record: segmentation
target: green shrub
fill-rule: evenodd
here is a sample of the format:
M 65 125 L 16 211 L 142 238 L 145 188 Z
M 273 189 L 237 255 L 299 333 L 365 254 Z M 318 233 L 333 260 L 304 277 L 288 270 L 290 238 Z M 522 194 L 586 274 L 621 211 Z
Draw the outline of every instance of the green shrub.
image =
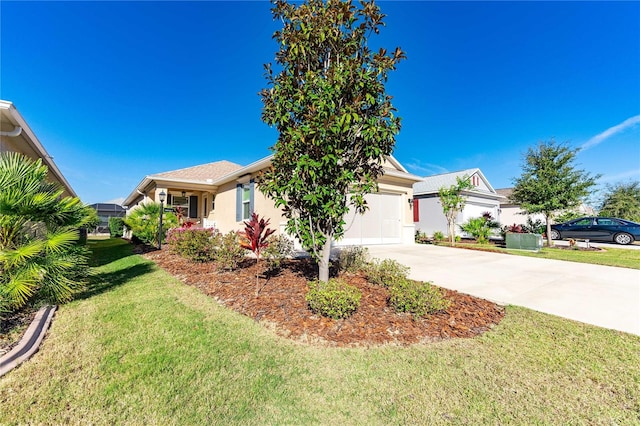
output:
M 361 298 L 361 291 L 356 287 L 351 285 L 340 279 L 334 278 L 325 283 L 319 281 L 309 282 L 310 289 L 306 296 L 307 301 L 311 310 L 315 313 L 324 316 L 336 319 L 346 318 L 353 314 L 359 307 Z
M 293 242 L 285 235 L 280 234 L 272 236 L 269 240 L 267 248 L 263 251 L 262 255 L 267 265 L 267 269 L 270 271 L 274 271 L 279 269 L 283 260 L 294 255 Z
M 368 265 L 366 269 L 366 274 L 369 281 L 374 284 L 388 288 L 392 286 L 395 282 L 406 279 L 410 268 L 401 264 L 395 260 L 387 259 L 381 260 L 376 260 Z
M 412 280 L 405 279 L 396 281 L 390 289 L 390 295 L 389 304 L 398 312 L 403 312 L 410 313 L 418 317 L 420 317 L 440 311 L 446 310 L 450 305 L 450 301 L 444 298 L 441 290 L 427 282 L 417 282 Z
M 171 251 L 183 257 L 196 262 L 207 262 L 215 260 L 216 256 L 216 244 L 218 231 L 211 228 L 207 229 L 199 228 L 182 228 L 174 228 L 168 231 L 167 236 L 167 243 Z
M 416 243 L 422 244 L 426 244 L 431 242 L 431 240 L 425 232 L 418 230 L 416 230 L 414 239 Z
M 111 238 L 123 237 L 124 223 L 124 222 L 123 218 L 119 217 L 110 217 L 108 223 Z
M 245 257 L 245 249 L 240 246 L 238 233 L 231 231 L 226 234 L 217 234 L 214 239 L 215 255 L 216 264 L 219 269 L 228 270 L 236 270 Z
M 433 239 L 437 242 L 440 242 L 445 240 L 445 236 L 443 232 L 441 231 L 434 231 L 433 235 Z
M 350 247 L 345 247 L 340 250 L 339 259 L 339 271 L 356 272 L 365 269 L 368 263 L 369 254 L 367 247 L 357 246 L 348 246 Z

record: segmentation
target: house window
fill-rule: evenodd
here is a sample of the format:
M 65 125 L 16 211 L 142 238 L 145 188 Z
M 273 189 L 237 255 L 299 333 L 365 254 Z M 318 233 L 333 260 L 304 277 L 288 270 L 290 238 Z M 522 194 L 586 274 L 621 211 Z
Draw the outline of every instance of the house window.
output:
M 473 175 L 471 178 L 471 182 L 473 186 L 478 187 L 480 184 L 480 179 L 478 175 Z
M 251 214 L 250 209 L 250 190 L 249 185 L 243 185 L 242 192 L 242 220 L 247 220 L 249 219 Z
M 252 179 L 247 183 L 240 183 L 236 185 L 236 221 L 239 222 L 250 219 L 252 213 L 254 208 L 254 181 Z

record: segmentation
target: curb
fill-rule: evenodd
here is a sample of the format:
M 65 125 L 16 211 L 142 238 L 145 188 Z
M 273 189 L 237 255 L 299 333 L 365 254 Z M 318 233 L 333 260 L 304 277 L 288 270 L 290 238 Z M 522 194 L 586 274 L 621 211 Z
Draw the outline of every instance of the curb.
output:
M 27 329 L 19 344 L 8 353 L 0 358 L 0 378 L 4 375 L 31 357 L 38 349 L 50 324 L 57 306 L 45 306 L 38 311 L 33 321 Z

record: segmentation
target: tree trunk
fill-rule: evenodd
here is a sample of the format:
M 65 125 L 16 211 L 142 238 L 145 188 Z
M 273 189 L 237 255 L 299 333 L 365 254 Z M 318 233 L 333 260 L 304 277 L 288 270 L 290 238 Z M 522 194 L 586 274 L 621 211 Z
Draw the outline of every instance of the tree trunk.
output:
M 551 225 L 550 220 L 548 215 L 545 215 L 546 223 L 546 232 L 547 246 L 552 248 L 553 244 L 551 236 Z
M 451 246 L 455 246 L 455 224 L 452 220 L 450 223 L 449 221 L 449 238 L 450 244 Z
M 326 242 L 324 244 L 322 248 L 321 258 L 318 265 L 319 267 L 319 282 L 328 282 L 329 278 L 329 267 L 331 251 L 332 236 L 327 236 Z

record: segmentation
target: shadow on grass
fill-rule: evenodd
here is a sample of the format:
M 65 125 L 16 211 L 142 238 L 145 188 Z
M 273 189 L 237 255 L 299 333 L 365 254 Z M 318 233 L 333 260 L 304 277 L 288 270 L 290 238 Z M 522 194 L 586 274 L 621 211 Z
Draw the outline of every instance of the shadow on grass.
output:
M 85 290 L 77 295 L 76 299 L 86 299 L 111 290 L 121 285 L 134 278 L 155 271 L 154 264 L 150 263 L 141 263 L 126 268 L 111 272 L 95 274 L 96 275 L 91 276 Z
M 91 267 L 98 267 L 131 255 L 133 254 L 133 245 L 126 240 L 118 238 L 113 238 L 115 239 L 89 241 L 87 245 L 92 253 L 89 263 Z

